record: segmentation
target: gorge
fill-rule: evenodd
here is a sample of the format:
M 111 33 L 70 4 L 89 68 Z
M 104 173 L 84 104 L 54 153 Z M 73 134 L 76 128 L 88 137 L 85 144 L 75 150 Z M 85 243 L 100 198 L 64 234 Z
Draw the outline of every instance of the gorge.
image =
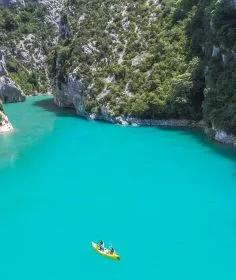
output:
M 1 279 L 6 280 L 71 280 L 75 279 L 98 280 L 141 280 L 145 279 L 172 280 L 235 280 L 236 220 L 236 1 L 230 0 L 115 0 L 0 0 L 0 247 Z M 90 242 L 104 240 L 106 247 L 112 245 L 121 257 L 119 263 L 94 252 Z
M 231 0 L 216 1 L 212 0 L 196 1 L 198 0 L 164 1 L 155 0 L 147 1 L 111 1 L 55 0 L 33 2 L 32 1 L 2 1 L 1 15 L 0 46 L 2 57 L 5 56 L 8 81 L 26 95 L 50 92 L 54 94 L 55 101 L 58 106 L 75 108 L 77 114 L 90 119 L 99 119 L 122 124 L 188 126 L 204 127 L 207 134 L 218 141 L 225 143 L 236 144 L 235 94 L 236 36 L 235 28 L 236 10 L 235 2 Z M 1 77 L 0 98 L 7 82 Z M 15 102 L 23 99 L 13 97 Z M 11 102 L 2 97 L 2 102 Z

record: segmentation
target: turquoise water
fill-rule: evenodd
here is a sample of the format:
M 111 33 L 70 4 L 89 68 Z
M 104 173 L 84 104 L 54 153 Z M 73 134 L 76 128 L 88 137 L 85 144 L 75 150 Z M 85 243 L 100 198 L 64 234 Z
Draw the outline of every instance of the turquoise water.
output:
M 48 97 L 28 98 L 25 103 L 11 104 L 4 106 L 16 130 L 14 134 L 0 136 L 0 277 L 5 280 L 29 280 L 102 279 L 158 279 L 163 280 L 236 279 L 235 261 L 236 249 L 236 159 L 235 150 L 209 142 L 200 132 L 151 128 L 125 127 L 103 123 L 87 121 L 74 116 L 73 111 L 56 109 Z M 90 242 L 101 238 L 115 246 L 122 259 L 119 263 L 103 258 L 91 249 Z

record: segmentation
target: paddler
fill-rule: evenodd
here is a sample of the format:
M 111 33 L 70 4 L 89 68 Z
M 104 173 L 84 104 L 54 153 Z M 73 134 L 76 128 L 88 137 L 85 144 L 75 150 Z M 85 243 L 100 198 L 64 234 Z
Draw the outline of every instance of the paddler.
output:
M 115 251 L 113 246 L 110 246 L 109 248 L 110 254 L 113 254 L 114 252 Z
M 99 250 L 104 251 L 104 241 L 102 239 L 99 243 Z

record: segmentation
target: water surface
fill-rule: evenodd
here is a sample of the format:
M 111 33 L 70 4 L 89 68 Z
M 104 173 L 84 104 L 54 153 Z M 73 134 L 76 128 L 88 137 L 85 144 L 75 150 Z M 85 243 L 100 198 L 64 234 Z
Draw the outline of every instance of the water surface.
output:
M 73 111 L 56 109 L 48 97 L 29 98 L 25 103 L 8 104 L 4 107 L 15 128 L 14 133 L 0 137 L 0 278 L 6 280 L 37 280 L 48 279 L 52 280 L 85 279 L 127 279 L 194 280 L 205 279 L 209 280 L 236 279 L 235 261 L 236 241 L 236 155 L 233 149 L 210 142 L 200 132 L 152 128 L 125 127 L 98 122 L 91 122 L 75 117 Z M 115 245 L 122 258 L 120 262 L 110 261 L 97 254 L 90 248 L 90 241 L 102 239 Z

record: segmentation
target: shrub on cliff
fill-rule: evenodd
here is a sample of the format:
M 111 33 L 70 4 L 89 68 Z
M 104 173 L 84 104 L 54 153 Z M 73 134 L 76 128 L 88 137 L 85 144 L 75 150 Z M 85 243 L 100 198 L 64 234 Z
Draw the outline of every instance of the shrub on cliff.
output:
M 234 61 L 236 54 L 236 25 L 235 21 L 236 11 L 232 6 L 232 1 L 228 0 L 219 1 L 213 0 L 182 0 L 178 1 L 170 0 L 164 0 L 160 2 L 139 0 L 135 1 L 93 0 L 79 1 L 68 1 L 67 23 L 71 29 L 74 37 L 69 41 L 61 37 L 58 55 L 54 51 L 50 54 L 51 68 L 56 77 L 62 77 L 76 69 L 76 75 L 78 79 L 82 78 L 89 89 L 84 95 L 87 110 L 99 112 L 105 104 L 109 109 L 110 113 L 116 115 L 121 114 L 143 118 L 184 118 L 198 120 L 204 117 L 209 126 L 215 125 L 230 132 L 236 132 L 234 97 L 235 86 Z M 55 68 L 55 62 L 59 60 L 58 69 Z
M 34 3 L 27 3 L 25 7 L 8 9 L 0 7 L 0 49 L 7 50 L 6 54 L 7 66 L 10 75 L 21 87 L 26 94 L 30 94 L 35 91 L 45 92 L 49 86 L 46 74 L 46 64 L 44 61 L 44 56 L 48 54 L 48 52 L 52 45 L 52 40 L 50 39 L 55 37 L 55 28 L 45 21 L 47 13 L 46 7 L 42 5 Z

